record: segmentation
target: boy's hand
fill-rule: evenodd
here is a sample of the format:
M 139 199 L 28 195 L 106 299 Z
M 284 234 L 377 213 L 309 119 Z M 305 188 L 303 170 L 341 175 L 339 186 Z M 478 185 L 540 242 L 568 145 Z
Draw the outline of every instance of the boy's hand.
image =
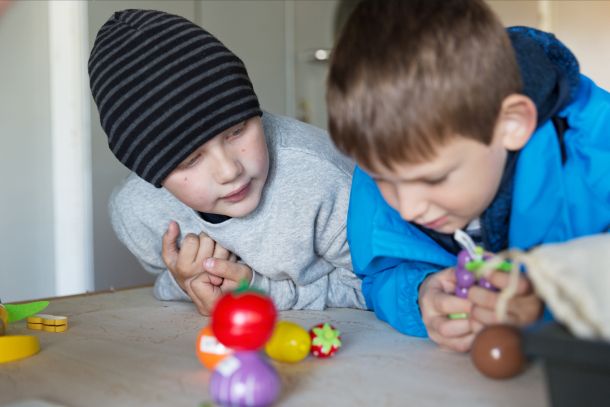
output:
M 520 274 L 516 293 L 514 297 L 508 301 L 506 320 L 503 322 L 519 326 L 527 325 L 537 320 L 540 316 L 543 310 L 543 303 L 535 294 L 531 283 L 525 275 Z M 488 325 L 500 322 L 496 318 L 496 313 L 495 311 L 498 299 L 500 293 L 491 291 L 475 285 L 469 289 L 468 298 L 473 304 L 471 318 L 483 325 Z M 487 279 L 491 284 L 500 289 L 504 289 L 508 285 L 510 274 L 499 271 L 494 271 Z
M 204 262 L 205 271 L 196 276 L 186 280 L 186 292 L 192 299 L 201 314 L 206 316 L 211 314 L 216 303 L 221 296 L 226 293 L 235 290 L 243 279 L 250 281 L 252 277 L 252 270 L 246 265 L 234 261 L 215 258 L 207 258 Z
M 470 318 L 466 319 L 449 319 L 450 314 L 470 313 L 472 308 L 472 302 L 454 295 L 456 284 L 455 271 L 452 267 L 429 275 L 422 283 L 419 290 L 419 303 L 423 321 L 427 329 L 430 338 L 440 346 L 459 352 L 465 352 L 469 350 L 474 339 L 475 330 L 479 329 L 478 323 Z
M 187 281 L 199 276 L 204 270 L 203 262 L 207 258 L 212 257 L 233 262 L 236 262 L 236 256 L 218 244 L 204 233 L 198 235 L 192 234 L 188 234 L 184 238 L 179 249 L 177 240 L 180 233 L 180 229 L 177 223 L 172 221 L 163 237 L 162 244 L 162 257 L 165 264 L 180 287 L 192 297 L 187 288 L 188 286 Z M 223 280 L 215 275 L 210 275 L 207 279 L 210 283 L 216 286 L 222 286 Z

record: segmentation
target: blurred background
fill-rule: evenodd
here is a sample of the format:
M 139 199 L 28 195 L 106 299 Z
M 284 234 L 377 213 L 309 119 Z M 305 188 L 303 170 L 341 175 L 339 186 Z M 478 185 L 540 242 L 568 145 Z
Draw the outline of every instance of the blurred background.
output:
M 175 0 L 171 1 L 61 0 L 44 1 L 18 0 L 0 0 L 0 173 L 4 180 L 0 195 L 0 300 L 7 302 L 148 284 L 154 281 L 114 236 L 107 212 L 107 201 L 112 189 L 128 172 L 109 152 L 89 90 L 86 63 L 97 31 L 114 11 L 129 8 L 158 9 L 183 16 L 201 25 L 215 35 L 244 60 L 263 108 L 272 112 L 295 117 L 321 127 L 327 127 L 324 91 L 328 54 L 331 50 L 335 34 L 355 3 L 349 0 Z M 610 1 L 589 1 L 493 0 L 488 2 L 506 25 L 527 25 L 553 32 L 573 50 L 580 62 L 582 71 L 606 88 L 610 88 Z

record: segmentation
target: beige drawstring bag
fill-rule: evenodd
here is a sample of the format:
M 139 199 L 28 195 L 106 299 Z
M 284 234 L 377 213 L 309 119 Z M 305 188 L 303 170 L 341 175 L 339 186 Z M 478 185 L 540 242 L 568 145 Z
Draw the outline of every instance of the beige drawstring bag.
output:
M 600 234 L 580 238 L 561 243 L 543 245 L 526 252 L 518 250 L 509 250 L 496 255 L 482 267 L 482 273 L 485 277 L 494 270 L 496 266 L 506 259 L 510 259 L 513 264 L 509 284 L 500 294 L 496 311 L 498 321 L 504 321 L 508 302 L 514 295 L 517 287 L 520 265 L 524 264 L 537 294 L 548 306 L 557 320 L 565 325 L 575 336 L 585 339 L 603 339 L 610 342 L 610 234 Z

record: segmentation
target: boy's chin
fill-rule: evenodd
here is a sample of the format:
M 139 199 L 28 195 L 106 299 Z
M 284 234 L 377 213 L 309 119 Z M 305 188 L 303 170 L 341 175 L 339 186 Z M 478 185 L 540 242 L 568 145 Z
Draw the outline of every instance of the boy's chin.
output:
M 435 229 L 435 231 L 440 233 L 452 235 L 458 230 L 464 230 L 468 224 L 469 223 L 449 223 L 451 224 L 446 224 L 437 229 Z
M 247 216 L 254 212 L 260 203 L 260 199 L 258 199 L 253 202 L 242 202 L 226 209 L 223 214 L 224 215 L 229 216 L 235 218 L 239 218 Z

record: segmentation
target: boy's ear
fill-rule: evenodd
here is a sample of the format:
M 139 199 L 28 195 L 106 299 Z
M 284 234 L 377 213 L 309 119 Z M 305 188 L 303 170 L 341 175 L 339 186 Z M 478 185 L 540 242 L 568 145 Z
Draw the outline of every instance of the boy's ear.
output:
M 529 97 L 519 94 L 511 94 L 504 99 L 495 128 L 495 132 L 499 133 L 504 147 L 510 151 L 517 151 L 524 147 L 535 130 L 537 122 L 537 110 L 535 104 Z

